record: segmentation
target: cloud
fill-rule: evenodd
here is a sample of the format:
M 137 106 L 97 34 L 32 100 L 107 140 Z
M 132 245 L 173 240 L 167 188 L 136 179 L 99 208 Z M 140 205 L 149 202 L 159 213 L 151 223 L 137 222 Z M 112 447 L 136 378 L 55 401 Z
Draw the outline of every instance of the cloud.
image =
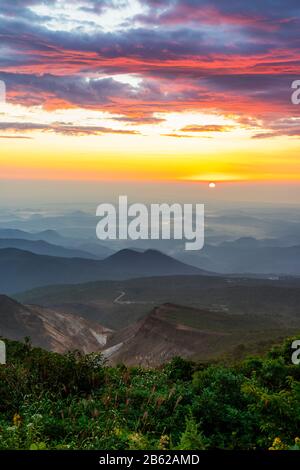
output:
M 123 116 L 119 117 L 113 117 L 112 120 L 117 121 L 129 124 L 140 125 L 148 125 L 159 124 L 166 121 L 164 120 L 166 119 L 149 116 L 144 116 L 130 117 Z
M 166 133 L 164 134 L 160 134 L 160 135 L 165 137 L 180 138 L 194 138 L 198 136 L 193 135 L 184 135 L 176 133 Z
M 182 132 L 193 132 L 198 133 L 217 132 L 225 132 L 230 130 L 234 127 L 233 126 L 225 125 L 198 125 L 194 124 L 196 125 L 188 125 L 179 130 Z
M 284 118 L 272 120 L 265 120 L 261 127 L 261 132 L 257 133 L 252 136 L 253 139 L 264 139 L 269 138 L 286 136 L 291 137 L 300 137 L 300 117 L 296 118 Z
M 0 122 L 0 130 L 10 132 L 16 133 L 21 132 L 33 132 L 38 131 L 47 132 L 51 132 L 68 136 L 94 136 L 108 134 L 114 134 L 135 135 L 140 134 L 134 130 L 121 129 L 117 129 L 98 126 L 83 126 L 71 125 L 62 123 L 42 124 L 26 122 L 27 123 L 13 122 Z
M 14 1 L 3 0 L 1 4 L 0 25 L 0 78 L 6 81 L 9 103 L 27 106 L 41 106 L 48 111 L 75 107 L 105 111 L 118 116 L 115 120 L 133 125 L 146 124 L 160 124 L 161 120 L 152 116 L 159 112 L 215 111 L 257 118 L 270 113 L 293 115 L 296 111 L 290 104 L 290 82 L 300 76 L 299 44 L 300 6 L 298 0 L 275 1 L 209 0 L 148 0 L 140 3 L 144 13 L 138 15 L 132 14 L 120 28 L 108 32 L 99 27 L 99 17 L 109 9 L 113 11 L 127 7 L 128 1 L 84 0 L 73 0 L 74 10 L 82 11 L 82 21 L 77 28 L 71 26 L 64 16 L 58 17 L 55 27 L 49 27 L 49 19 L 33 7 L 44 4 L 51 5 L 54 13 L 63 2 L 34 0 Z M 118 81 L 117 74 L 133 74 L 141 80 L 138 86 Z M 93 13 L 95 22 L 84 19 L 87 12 Z
M 278 23 L 291 18 L 299 17 L 300 11 L 299 1 L 295 0 L 288 0 L 284 2 L 269 0 L 262 1 L 256 0 L 249 2 L 242 0 L 209 0 L 167 0 L 165 1 L 145 0 L 149 8 L 147 13 L 143 15 L 139 15 L 138 18 L 142 22 L 168 25 L 173 24 L 191 23 L 210 24 L 221 24 L 239 26 L 251 26 L 255 28 L 267 30 L 276 29 Z
M 128 6 L 129 3 L 128 0 L 82 0 L 81 4 L 79 7 L 80 10 L 84 12 L 93 13 L 98 15 L 103 13 L 107 9 L 121 9 Z
M 199 76 L 218 70 L 241 70 L 252 68 L 263 63 L 265 72 L 271 61 L 276 61 L 278 69 L 284 69 L 292 59 L 298 60 L 298 41 L 299 19 L 291 17 L 289 22 L 279 21 L 277 30 L 267 31 L 265 26 L 261 32 L 246 31 L 245 26 L 240 30 L 235 30 L 229 22 L 228 27 L 216 30 L 207 26 L 205 22 L 195 28 L 187 26 L 189 20 L 185 14 L 181 14 L 182 23 L 171 28 L 135 27 L 129 24 L 126 29 L 113 32 L 103 32 L 99 27 L 97 30 L 83 33 L 80 29 L 70 31 L 48 29 L 40 22 L 25 22 L 22 16 L 10 17 L 2 17 L 0 23 L 0 36 L 2 47 L 7 47 L 9 51 L 1 57 L 1 70 L 11 70 L 17 67 L 19 72 L 34 73 L 42 73 L 49 72 L 53 74 L 84 73 L 100 71 L 108 73 L 141 73 L 154 74 L 165 71 L 175 75 L 195 69 Z M 202 12 L 203 10 L 190 4 L 189 8 Z
M 5 81 L 7 89 L 7 98 L 10 102 L 21 104 L 27 106 L 42 105 L 47 109 L 51 109 L 69 107 L 84 107 L 92 109 L 98 109 L 112 103 L 114 99 L 122 95 L 128 97 L 135 96 L 135 89 L 128 85 L 119 82 L 110 78 L 96 79 L 87 79 L 81 76 L 55 76 L 51 74 L 44 74 L 40 76 L 32 74 L 0 73 L 0 77 Z
M 0 134 L 0 139 L 27 139 L 31 140 L 32 138 L 32 137 L 19 135 L 17 136 L 1 135 Z

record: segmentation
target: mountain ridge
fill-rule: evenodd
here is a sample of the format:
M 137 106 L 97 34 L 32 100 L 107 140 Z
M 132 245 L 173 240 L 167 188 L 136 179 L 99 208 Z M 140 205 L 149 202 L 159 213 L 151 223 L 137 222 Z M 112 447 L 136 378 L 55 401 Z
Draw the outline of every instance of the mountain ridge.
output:
M 128 279 L 134 277 L 169 275 L 191 275 L 209 273 L 198 268 L 189 265 L 156 251 L 152 250 L 142 253 L 135 252 L 131 250 L 122 251 L 121 254 L 116 253 L 102 260 L 78 258 L 69 258 L 40 255 L 27 251 L 10 248 L 0 249 L 0 292 L 10 294 L 52 284 L 69 284 L 100 280 L 109 280 Z
M 53 309 L 43 307 L 36 305 L 24 305 L 5 295 L 0 295 L 0 336 L 15 340 L 22 340 L 26 337 L 30 337 L 32 344 L 43 348 L 49 350 L 62 353 L 67 351 L 76 349 L 86 353 L 100 350 L 105 344 L 109 335 L 111 334 L 111 330 L 100 325 L 94 322 L 88 321 L 76 315 L 54 311 Z
M 39 240 L 28 240 L 20 238 L 0 238 L 0 249 L 10 248 L 14 248 L 23 251 L 28 251 L 35 254 L 41 255 L 61 257 L 71 258 L 74 257 L 80 257 L 90 259 L 97 259 L 93 254 L 78 249 L 72 248 L 67 248 L 63 246 L 53 244 L 41 239 Z

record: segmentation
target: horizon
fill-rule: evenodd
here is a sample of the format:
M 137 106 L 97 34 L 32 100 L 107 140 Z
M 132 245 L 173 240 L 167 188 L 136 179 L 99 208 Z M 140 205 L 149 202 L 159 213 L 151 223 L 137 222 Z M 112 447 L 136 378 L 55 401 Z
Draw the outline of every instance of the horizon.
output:
M 95 209 L 100 202 L 116 203 L 120 195 L 126 194 L 131 202 L 151 203 L 160 202 L 189 202 L 206 204 L 209 209 L 221 208 L 229 205 L 233 208 L 250 206 L 257 209 L 265 207 L 295 207 L 295 209 L 300 206 L 300 185 L 296 182 L 267 182 L 221 183 L 215 182 L 215 188 L 209 188 L 209 182 L 201 183 L 174 182 L 128 181 L 80 181 L 60 180 L 56 181 L 46 180 L 2 180 L 0 186 L 0 207 L 18 207 L 23 210 L 26 206 L 51 206 L 59 208 L 63 205 L 72 205 L 79 208 L 85 205 L 89 205 Z

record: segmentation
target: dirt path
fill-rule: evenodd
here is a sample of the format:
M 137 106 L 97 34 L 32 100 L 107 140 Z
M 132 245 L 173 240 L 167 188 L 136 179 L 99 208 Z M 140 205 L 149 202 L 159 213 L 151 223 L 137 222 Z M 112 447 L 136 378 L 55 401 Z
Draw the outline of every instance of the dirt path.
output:
M 123 291 L 113 300 L 113 303 L 121 305 L 140 304 L 155 304 L 155 302 L 153 301 L 139 301 L 121 300 L 125 297 L 126 293 L 127 292 Z

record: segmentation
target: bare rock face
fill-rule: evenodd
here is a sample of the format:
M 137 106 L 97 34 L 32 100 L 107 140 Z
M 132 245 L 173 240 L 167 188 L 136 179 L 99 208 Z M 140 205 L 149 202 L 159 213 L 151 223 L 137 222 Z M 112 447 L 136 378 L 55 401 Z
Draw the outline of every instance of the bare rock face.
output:
M 96 323 L 84 319 L 79 316 L 34 305 L 23 305 L 4 295 L 0 295 L 0 337 L 21 341 L 26 337 L 30 337 L 32 344 L 53 351 L 61 353 L 70 350 L 77 349 L 85 353 L 101 350 L 105 345 L 112 331 Z

